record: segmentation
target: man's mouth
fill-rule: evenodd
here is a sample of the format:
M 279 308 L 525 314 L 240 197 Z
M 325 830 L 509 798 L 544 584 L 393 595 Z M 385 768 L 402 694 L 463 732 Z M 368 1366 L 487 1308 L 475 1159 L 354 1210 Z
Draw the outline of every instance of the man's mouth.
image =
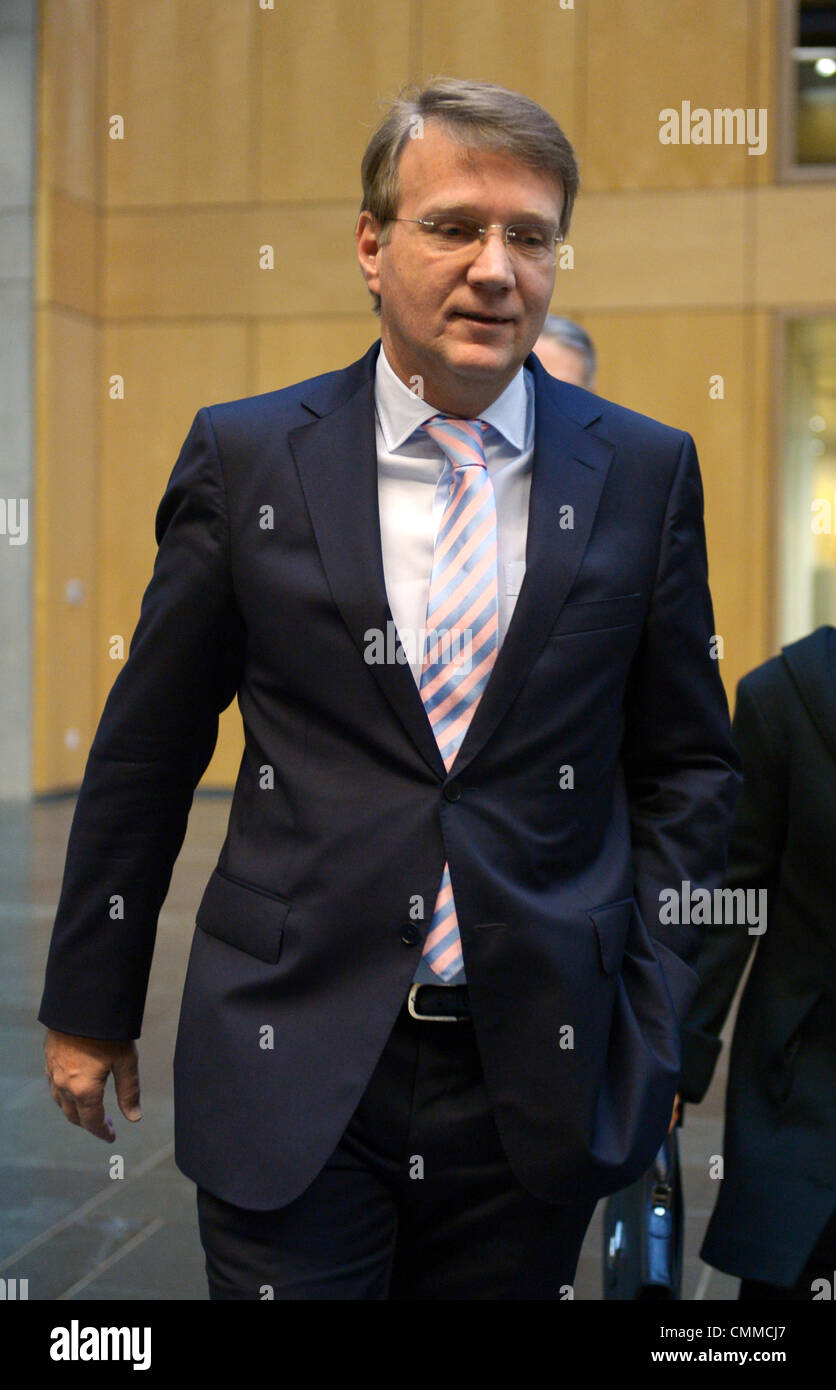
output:
M 455 316 L 465 318 L 471 321 L 489 324 L 500 324 L 509 323 L 513 320 L 506 316 L 493 315 L 474 312 L 462 311 L 455 311 Z

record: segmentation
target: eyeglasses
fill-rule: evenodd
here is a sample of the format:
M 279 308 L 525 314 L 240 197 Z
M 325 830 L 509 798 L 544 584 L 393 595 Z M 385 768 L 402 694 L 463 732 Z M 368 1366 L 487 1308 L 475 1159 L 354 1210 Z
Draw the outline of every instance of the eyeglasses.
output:
M 520 254 L 528 258 L 544 260 L 554 256 L 556 245 L 564 240 L 563 235 L 553 226 L 534 223 L 522 223 L 505 226 L 498 224 L 481 225 L 476 219 L 463 216 L 446 216 L 429 219 L 390 218 L 391 222 L 404 222 L 416 224 L 439 251 L 453 252 L 472 248 L 477 240 L 483 245 L 488 231 L 496 228 L 502 233 L 506 248 L 511 252 Z

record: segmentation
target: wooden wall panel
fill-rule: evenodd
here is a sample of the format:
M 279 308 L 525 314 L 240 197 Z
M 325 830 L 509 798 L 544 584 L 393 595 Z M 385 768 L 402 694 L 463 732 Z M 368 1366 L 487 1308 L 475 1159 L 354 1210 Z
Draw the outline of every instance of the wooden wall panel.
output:
M 586 187 L 590 190 L 727 186 L 763 180 L 770 176 L 771 154 L 749 156 L 744 145 L 662 145 L 659 140 L 659 114 L 665 107 L 680 110 L 683 99 L 696 108 L 770 107 L 761 54 L 771 39 L 771 22 L 765 0 L 750 4 L 745 0 L 626 0 L 587 0 L 586 66 L 583 162 Z
M 252 145 L 253 100 L 250 92 L 253 76 L 251 44 L 258 13 L 255 3 L 231 4 L 224 0 L 111 0 L 107 6 L 107 81 L 104 118 L 106 201 L 111 206 L 155 206 L 173 204 L 210 204 L 244 201 L 253 196 Z M 124 118 L 124 139 L 114 140 L 107 134 L 108 120 L 116 113 Z
M 94 691 L 97 558 L 96 484 L 98 416 L 97 327 L 81 316 L 44 307 L 36 313 L 37 372 L 36 383 L 36 453 L 35 490 L 29 527 L 35 544 L 34 731 L 33 785 L 36 792 L 79 784 L 99 713 Z M 79 602 L 68 601 L 67 584 L 80 584 Z
M 779 397 L 777 365 L 783 325 L 780 314 L 768 312 L 752 312 L 747 315 L 744 332 L 745 376 L 749 398 L 743 433 L 744 464 L 740 466 L 741 484 L 747 491 L 743 534 L 747 537 L 746 557 L 750 572 L 740 580 L 747 585 L 741 602 L 750 621 L 746 634 L 752 666 L 779 649 L 778 618 L 778 542 L 780 514 L 779 485 L 784 460 L 779 458 L 777 432 L 782 405 Z
M 302 203 L 286 207 L 204 209 L 139 213 L 111 212 L 105 217 L 106 257 L 105 311 L 108 317 L 169 318 L 228 315 L 266 316 L 364 311 L 369 297 L 357 262 L 354 235 L 358 209 L 349 203 Z M 260 268 L 260 247 L 273 247 L 274 269 Z
M 757 300 L 791 308 L 822 309 L 829 305 L 836 310 L 836 281 L 833 274 L 834 228 L 836 224 L 836 181 L 829 184 L 775 187 L 759 190 L 752 195 L 754 204 L 754 237 L 750 252 L 753 266 L 753 291 Z
M 765 364 L 769 320 L 767 315 L 692 311 L 686 314 L 669 312 L 617 314 L 591 313 L 582 317 L 599 353 L 598 389 L 601 395 L 692 433 L 697 445 L 704 485 L 709 565 L 717 632 L 724 637 L 725 652 L 720 668 L 730 699 L 738 678 L 765 657 L 771 639 L 767 596 L 770 547 L 769 416 L 766 385 L 753 391 L 753 361 Z M 710 377 L 722 376 L 723 399 L 712 399 Z
M 261 322 L 254 326 L 255 356 L 255 372 L 252 385 L 253 392 L 272 391 L 315 375 L 343 367 L 360 357 L 379 336 L 379 320 L 370 310 L 366 315 L 346 316 L 326 316 L 309 319 L 290 318 Z
M 574 268 L 558 270 L 553 306 L 553 312 L 599 308 L 651 308 L 668 306 L 741 306 L 744 296 L 745 240 L 744 192 L 730 189 L 707 192 L 656 192 L 580 195 L 568 238 L 574 252 Z
M 423 0 L 420 9 L 420 68 L 423 81 L 439 74 L 494 82 L 518 90 L 544 105 L 557 119 L 574 145 L 578 139 L 579 29 L 583 22 L 578 10 L 560 9 L 559 0 L 544 4 L 539 0 L 522 0 L 510 5 L 504 0 L 483 0 L 476 12 L 470 0 Z
M 41 0 L 39 40 L 39 181 L 47 190 L 58 189 L 74 199 L 96 200 L 98 173 L 105 133 L 99 122 L 98 85 L 101 60 L 100 47 L 101 6 L 98 0 Z
M 101 249 L 100 219 L 96 206 L 91 202 L 71 198 L 57 190 L 41 202 L 44 213 L 48 218 L 49 235 L 42 237 L 43 255 L 37 289 L 38 302 L 76 310 L 93 318 L 98 317 L 99 307 L 98 301 L 101 284 Z
M 360 159 L 379 117 L 378 99 L 396 93 L 409 78 L 410 0 L 313 0 L 301 5 L 278 1 L 274 10 L 257 13 L 257 76 L 260 95 L 258 161 L 259 173 L 258 194 L 263 201 L 350 199 L 356 215 L 360 200 Z

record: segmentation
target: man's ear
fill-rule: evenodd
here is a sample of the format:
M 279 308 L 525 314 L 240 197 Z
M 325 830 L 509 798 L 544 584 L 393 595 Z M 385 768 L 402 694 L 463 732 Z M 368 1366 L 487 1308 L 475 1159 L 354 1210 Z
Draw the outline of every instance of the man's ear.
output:
M 357 252 L 361 270 L 369 290 L 373 295 L 380 295 L 379 258 L 381 247 L 380 239 L 381 226 L 377 219 L 366 209 L 360 213 L 356 230 Z

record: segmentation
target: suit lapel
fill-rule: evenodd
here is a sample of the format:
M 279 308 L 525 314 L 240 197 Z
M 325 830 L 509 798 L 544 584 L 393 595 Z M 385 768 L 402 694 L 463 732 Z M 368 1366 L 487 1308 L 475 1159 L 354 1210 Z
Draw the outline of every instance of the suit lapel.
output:
M 361 363 L 347 370 L 349 392 L 335 403 L 333 395 L 312 394 L 307 407 L 321 417 L 290 432 L 289 442 L 298 470 L 325 573 L 334 600 L 363 660 L 368 649 L 367 633 L 370 629 L 386 636 L 395 628 L 385 588 L 379 518 L 374 393 L 374 365 L 379 344 L 375 344 Z M 445 776 L 444 764 L 410 667 L 405 661 L 370 663 L 370 670 L 404 728 L 436 776 Z M 367 367 L 358 383 L 354 378 L 360 365 Z
M 493 670 L 451 770 L 461 771 L 491 736 L 526 679 L 566 599 L 585 552 L 613 451 L 613 445 L 582 428 L 598 416 L 593 397 L 583 397 L 577 420 L 559 408 L 561 389 L 532 356 L 525 363 L 535 374 L 535 437 L 526 549 L 526 572 L 512 618 Z M 304 403 L 315 419 L 289 432 L 289 439 L 330 590 L 360 655 L 366 658 L 368 629 L 388 633 L 395 626 L 385 590 L 379 516 L 374 396 L 374 374 L 379 342 L 358 363 L 312 388 Z M 447 775 L 421 697 L 405 659 L 371 664 L 369 668 L 403 727 L 433 772 L 441 778 Z M 559 525 L 567 514 L 572 517 L 572 527 Z

